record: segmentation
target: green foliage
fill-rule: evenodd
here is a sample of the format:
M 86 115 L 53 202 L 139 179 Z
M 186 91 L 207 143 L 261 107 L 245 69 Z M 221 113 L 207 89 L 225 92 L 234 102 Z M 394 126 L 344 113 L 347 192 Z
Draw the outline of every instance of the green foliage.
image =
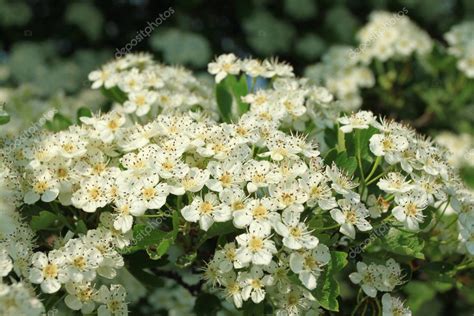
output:
M 195 33 L 186 32 L 176 29 L 169 29 L 165 31 L 159 31 L 151 37 L 150 42 L 151 47 L 155 50 L 163 53 L 163 56 L 166 61 L 173 64 L 180 64 L 201 67 L 207 64 L 211 56 L 211 50 L 207 41 L 203 36 Z
M 267 11 L 255 11 L 254 13 L 243 21 L 243 25 L 247 38 L 247 40 L 252 48 L 257 52 L 266 56 L 270 56 L 273 54 L 287 52 L 294 37 L 296 31 L 292 25 L 275 17 Z
M 339 284 L 336 279 L 336 274 L 344 268 L 347 264 L 347 254 L 343 252 L 331 251 L 331 262 L 327 265 L 319 278 L 318 282 L 317 287 L 314 291 L 314 295 L 317 299 L 321 306 L 326 309 L 332 311 L 339 311 L 339 305 L 338 298 L 340 294 L 340 288 Z
M 84 32 L 88 38 L 94 41 L 98 40 L 102 33 L 104 19 L 101 13 L 93 4 L 86 2 L 73 2 L 68 8 L 66 12 L 65 17 L 66 22 L 73 24 Z

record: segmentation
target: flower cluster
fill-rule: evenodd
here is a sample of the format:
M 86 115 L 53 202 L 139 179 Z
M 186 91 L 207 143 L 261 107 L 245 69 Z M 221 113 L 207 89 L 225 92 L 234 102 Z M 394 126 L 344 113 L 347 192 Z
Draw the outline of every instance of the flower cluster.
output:
M 375 82 L 374 76 L 372 72 L 367 66 L 358 64 L 358 60 L 353 58 L 349 58 L 351 52 L 351 48 L 347 46 L 335 46 L 330 48 L 328 52 L 322 57 L 322 62 L 309 67 L 305 71 L 306 76 L 312 80 L 328 88 L 330 92 L 343 102 L 341 110 L 345 112 L 350 112 L 357 109 L 361 106 L 362 102 L 360 95 L 360 88 L 369 88 L 373 86 Z
M 373 263 L 368 265 L 361 261 L 357 263 L 357 272 L 354 272 L 349 275 L 350 280 L 355 284 L 360 284 L 362 290 L 370 297 L 374 297 L 377 295 L 377 291 L 386 292 L 394 291 L 395 287 L 403 283 L 403 278 L 402 271 L 399 264 L 393 259 L 388 259 L 385 265 L 380 265 Z
M 360 43 L 359 47 L 355 52 L 357 59 L 364 63 L 369 63 L 373 60 L 386 61 L 389 59 L 403 59 L 415 53 L 422 55 L 429 53 L 432 49 L 433 43 L 428 34 L 416 25 L 401 11 L 397 14 L 393 14 L 383 11 L 375 11 L 370 14 L 368 23 L 358 32 L 357 36 Z
M 123 254 L 133 246 L 147 235 L 133 232 L 150 217 L 172 217 L 173 233 L 161 222 L 149 229 L 166 235 L 175 234 L 186 240 L 186 249 L 193 248 L 198 235 L 198 247 L 220 229 L 227 229 L 219 238 L 218 245 L 206 258 L 191 264 L 201 265 L 205 290 L 225 298 L 237 308 L 265 301 L 272 305 L 277 315 L 318 314 L 320 306 L 315 293 L 329 267 L 334 267 L 337 255 L 330 246 L 347 244 L 381 225 L 388 225 L 415 234 L 431 225 L 431 218 L 451 204 L 458 217 L 459 238 L 462 251 L 474 254 L 474 196 L 463 187 L 447 161 L 444 151 L 405 125 L 375 117 L 371 112 L 363 111 L 337 118 L 339 113 L 332 108 L 332 95 L 328 90 L 294 77 L 290 66 L 275 61 L 241 60 L 231 54 L 218 57 L 208 67 L 218 82 L 242 72 L 247 76 L 273 78 L 267 89 L 251 89 L 237 101 L 248 105 L 248 109 L 230 122 L 219 122 L 215 102 L 190 74 L 183 70 L 154 64 L 148 55 L 138 54 L 119 59 L 90 74 L 96 88 L 101 87 L 118 102 L 112 111 L 81 118 L 81 123 L 55 133 L 43 132 L 21 142 L 13 151 L 3 154 L 0 175 L 1 218 L 0 225 L 0 273 L 6 278 L 14 274 L 24 282 L 36 284 L 43 293 L 51 295 L 63 291 L 65 304 L 71 309 L 87 314 L 97 310 L 99 315 L 126 315 L 128 298 L 119 276 L 125 265 Z M 390 292 L 403 281 L 399 264 L 390 258 L 385 265 L 359 263 L 350 278 L 371 298 L 377 297 L 377 291 Z M 21 206 L 31 208 L 45 204 L 63 214 L 65 235 L 50 235 L 52 241 L 37 243 L 35 234 L 15 209 Z M 340 125 L 337 148 L 329 148 L 324 156 L 312 129 Z M 346 140 L 355 139 L 358 173 L 343 163 L 349 151 L 344 144 Z M 408 313 L 399 300 L 385 294 L 382 308 L 393 312 Z M 89 224 L 84 233 L 72 228 L 80 219 Z M 372 167 L 370 173 L 364 172 L 361 150 Z M 331 159 L 330 150 L 346 155 Z M 333 230 L 333 237 L 324 236 L 324 230 Z M 142 115 L 147 117 L 147 123 L 138 123 Z
M 276 59 L 265 60 L 261 61 L 256 59 L 247 59 L 241 60 L 231 53 L 229 54 L 220 55 L 214 62 L 209 63 L 208 68 L 209 73 L 215 76 L 216 83 L 220 82 L 229 75 L 238 75 L 242 72 L 253 78 L 261 77 L 265 78 L 282 77 L 294 77 L 293 68 L 291 65 L 280 62 Z
M 464 23 L 453 26 L 450 31 L 445 34 L 445 38 L 449 45 L 448 52 L 457 58 L 457 65 L 458 69 L 462 72 L 469 78 L 474 78 L 474 36 L 472 31 L 474 27 L 474 22 L 464 22 Z
M 154 117 L 159 113 L 167 113 L 175 111 L 186 111 L 194 107 L 199 107 L 210 114 L 214 113 L 215 105 L 210 86 L 194 77 L 191 72 L 183 68 L 167 66 L 153 62 L 151 55 L 143 53 L 139 54 L 129 54 L 122 58 L 116 59 L 89 74 L 93 89 L 103 88 L 109 91 L 116 101 L 122 101 L 123 94 L 126 94 L 125 102 L 117 106 L 126 113 L 135 115 L 139 117 Z

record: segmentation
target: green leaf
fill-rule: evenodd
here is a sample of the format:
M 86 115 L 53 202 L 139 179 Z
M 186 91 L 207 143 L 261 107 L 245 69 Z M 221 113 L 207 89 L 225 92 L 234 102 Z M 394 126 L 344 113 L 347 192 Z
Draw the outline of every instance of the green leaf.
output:
M 112 89 L 107 89 L 103 87 L 102 86 L 101 90 L 104 95 L 108 98 L 112 100 L 121 104 L 125 102 L 128 98 L 126 93 L 123 92 L 120 88 L 116 87 L 110 88 Z
M 245 75 L 242 75 L 238 81 L 235 76 L 231 75 L 232 76 L 227 76 L 225 80 L 225 84 L 229 90 L 232 94 L 235 100 L 238 107 L 238 112 L 240 116 L 249 110 L 249 104 L 242 101 L 241 97 L 245 96 L 248 92 L 248 87 Z
M 64 116 L 59 113 L 56 113 L 52 119 L 51 121 L 47 121 L 46 123 L 46 127 L 50 130 L 56 132 L 67 129 L 72 123 L 68 118 Z
M 182 255 L 177 258 L 176 262 L 176 266 L 182 269 L 189 267 L 195 261 L 197 257 L 197 253 L 198 252 L 194 251 L 193 252 Z
M 78 220 L 80 221 L 76 222 L 76 228 L 75 232 L 77 233 L 86 234 L 88 230 L 88 229 L 84 221 L 82 220 Z
M 124 253 L 131 253 L 139 250 L 146 249 L 151 246 L 155 246 L 160 244 L 164 239 L 172 237 L 169 232 L 166 232 L 155 228 L 154 222 L 150 221 L 147 225 L 142 224 L 138 224 L 133 227 L 133 237 L 132 244 L 128 247 L 124 249 Z
M 391 228 L 386 236 L 384 236 L 378 240 L 381 244 L 382 248 L 386 251 L 401 255 L 413 257 L 420 259 L 424 259 L 425 257 L 422 251 L 424 247 L 424 241 L 419 238 L 415 233 L 409 233 L 398 230 L 394 228 Z
M 167 253 L 168 250 L 171 245 L 173 240 L 170 238 L 165 238 L 161 240 L 157 246 L 152 246 L 147 248 L 146 250 L 149 256 L 152 260 L 157 260 Z
M 78 109 L 77 114 L 77 123 L 79 124 L 83 123 L 80 120 L 81 117 L 92 117 L 92 113 L 90 109 L 86 107 L 82 107 Z
M 220 299 L 216 296 L 211 294 L 205 293 L 200 293 L 195 302 L 195 304 L 193 310 L 196 314 L 198 316 L 212 316 L 217 315 L 217 312 L 221 310 L 221 303 Z
M 335 251 L 331 253 L 331 260 L 322 273 L 318 279 L 317 288 L 312 292 L 322 307 L 328 310 L 333 311 L 339 311 L 339 307 L 338 298 L 340 294 L 340 288 L 338 283 L 335 278 L 335 275 L 344 268 L 347 264 L 347 253 Z
M 472 167 L 465 167 L 461 169 L 460 172 L 461 177 L 466 184 L 468 186 L 473 189 L 474 189 L 474 168 Z
M 4 111 L 0 108 L 0 125 L 2 125 L 6 124 L 10 121 L 10 117 L 8 113 Z
M 340 168 L 344 169 L 349 175 L 353 175 L 355 171 L 357 168 L 357 161 L 355 157 L 348 157 L 346 152 L 345 151 L 338 155 L 335 161 L 336 165 Z
M 232 110 L 232 97 L 230 93 L 228 91 L 226 87 L 225 81 L 223 81 L 216 85 L 216 98 L 219 110 L 221 114 L 221 117 L 223 121 L 229 123 L 231 122 Z
M 211 239 L 215 237 L 233 233 L 234 233 L 240 230 L 234 226 L 231 220 L 227 222 L 221 223 L 214 223 L 209 229 L 202 237 L 200 242 L 198 245 L 198 247 L 204 243 L 207 240 Z
M 41 211 L 38 216 L 33 216 L 30 223 L 31 228 L 35 231 L 44 230 L 58 230 L 62 228 L 64 226 L 59 216 L 51 212 L 47 211 Z
M 251 301 L 248 301 L 243 304 L 243 315 L 246 316 L 250 316 L 269 315 L 265 313 L 265 304 L 262 302 L 258 304 L 256 304 Z
M 403 289 L 405 293 L 407 293 L 408 297 L 407 304 L 410 308 L 414 315 L 418 315 L 417 311 L 421 308 L 423 304 L 432 300 L 436 296 L 436 291 L 427 283 L 419 281 L 412 281 L 405 285 Z

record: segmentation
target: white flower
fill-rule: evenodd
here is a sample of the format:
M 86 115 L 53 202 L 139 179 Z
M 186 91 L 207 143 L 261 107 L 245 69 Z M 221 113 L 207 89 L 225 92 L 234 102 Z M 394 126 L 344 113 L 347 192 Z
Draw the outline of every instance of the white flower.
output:
M 357 272 L 354 272 L 349 275 L 350 280 L 355 284 L 361 284 L 361 288 L 367 295 L 371 297 L 375 297 L 377 293 L 377 288 L 379 288 L 381 284 L 380 276 L 378 268 L 375 264 L 371 264 L 368 266 L 363 262 L 357 262 Z
M 252 230 L 260 230 L 266 234 L 270 234 L 274 222 L 279 221 L 280 215 L 276 212 L 277 206 L 272 199 L 267 198 L 263 198 L 258 200 L 254 199 L 246 202 L 244 209 L 234 211 L 232 215 L 233 215 L 233 222 L 235 227 L 240 228 L 248 227 L 249 226 L 255 228 Z
M 66 290 L 68 294 L 64 300 L 65 304 L 72 310 L 81 310 L 82 314 L 89 314 L 93 312 L 95 308 L 95 303 L 93 298 L 96 294 L 94 289 L 89 282 L 83 283 L 76 283 L 70 282 L 65 285 Z
M 345 116 L 338 119 L 339 123 L 344 124 L 339 129 L 344 133 L 349 133 L 353 131 L 353 129 L 368 129 L 374 120 L 373 113 L 368 111 L 360 111 L 349 116 L 350 117 Z
M 57 179 L 53 178 L 51 174 L 46 169 L 39 174 L 33 178 L 30 190 L 25 194 L 24 198 L 24 202 L 28 204 L 33 204 L 40 199 L 44 202 L 50 202 L 56 199 L 59 193 L 59 184 Z
M 300 180 L 300 186 L 308 193 L 309 197 L 307 204 L 308 206 L 313 207 L 317 205 L 324 210 L 329 210 L 337 207 L 336 201 L 331 189 L 327 183 L 328 179 L 321 173 L 309 173 L 304 175 Z
M 386 161 L 390 164 L 395 164 L 401 160 L 401 154 L 404 150 L 408 148 L 409 144 L 407 138 L 401 135 L 390 133 L 386 133 L 384 134 L 376 134 L 371 137 L 369 143 L 369 147 L 372 152 L 375 156 L 384 156 Z
M 304 223 L 300 221 L 301 212 L 293 207 L 289 207 L 283 211 L 282 218 L 282 222 L 275 222 L 275 228 L 276 232 L 283 237 L 283 244 L 287 247 L 294 250 L 305 249 L 313 249 L 318 245 L 319 241 L 315 236 L 312 236 L 310 231 L 309 231 Z
M 179 179 L 183 178 L 189 171 L 189 166 L 182 162 L 177 155 L 161 151 L 155 154 L 154 161 L 155 166 L 158 171 L 160 177 L 164 179 L 176 178 Z
M 264 160 L 260 161 L 254 160 L 249 160 L 243 167 L 244 177 L 247 181 L 247 189 L 250 194 L 256 191 L 260 188 L 267 187 L 270 183 L 274 184 L 279 182 L 281 179 L 281 174 L 277 171 L 276 166 L 268 161 Z
M 308 194 L 301 188 L 296 180 L 287 180 L 281 182 L 277 184 L 271 184 L 269 187 L 269 193 L 271 197 L 275 198 L 279 208 L 283 209 L 294 204 L 301 205 L 306 202 L 308 198 Z
M 349 176 L 347 175 L 333 163 L 331 167 L 326 166 L 325 172 L 327 176 L 332 182 L 331 187 L 335 192 L 343 195 L 347 198 L 357 201 L 361 200 L 358 194 L 352 191 L 352 189 L 356 188 L 357 184 L 353 182 Z
M 66 244 L 64 248 L 65 266 L 66 272 L 69 280 L 73 282 L 91 281 L 95 279 L 96 275 L 96 270 L 100 265 L 103 260 L 103 257 L 101 253 L 97 248 L 84 244 L 84 242 L 78 239 L 71 239 Z
M 126 296 L 126 291 L 122 285 L 112 284 L 109 290 L 106 286 L 102 285 L 98 292 L 95 296 L 95 300 L 100 303 L 105 304 L 98 307 L 98 316 L 128 316 L 128 308 L 125 302 Z
M 248 264 L 244 265 L 237 260 L 237 255 L 235 243 L 231 243 L 227 243 L 221 250 L 216 251 L 213 261 L 216 261 L 218 264 L 219 270 L 225 273 L 230 272 L 233 268 L 238 269 L 242 268 Z
M 206 186 L 211 190 L 217 192 L 221 192 L 225 188 L 230 188 L 242 182 L 241 176 L 241 172 L 242 166 L 240 162 L 233 160 L 227 160 L 223 162 L 213 161 L 209 162 L 207 169 L 212 177 L 207 181 Z
M 144 90 L 137 92 L 133 92 L 128 95 L 128 100 L 124 104 L 124 109 L 126 113 L 131 113 L 135 112 L 137 116 L 144 116 L 150 111 L 151 105 L 153 105 L 157 99 L 157 93 L 152 91 Z
M 203 170 L 193 167 L 188 170 L 188 172 L 183 178 L 179 179 L 173 179 L 168 183 L 168 187 L 171 194 L 178 195 L 183 195 L 186 191 L 194 193 L 200 191 L 208 180 L 210 176 L 209 170 Z
M 331 258 L 330 253 L 328 247 L 320 243 L 318 246 L 311 250 L 306 251 L 302 252 L 295 252 L 291 253 L 290 258 L 290 267 L 292 271 L 298 275 L 301 282 L 310 290 L 316 289 L 317 283 L 317 279 L 322 271 L 322 267 L 328 263 Z
M 225 296 L 227 300 L 231 300 L 237 308 L 241 308 L 242 306 L 243 301 L 242 294 L 241 282 L 238 281 L 235 275 L 235 273 L 230 273 L 224 277 L 222 281 L 222 285 L 224 286 L 224 290 Z
M 261 231 L 254 228 L 249 230 L 249 232 L 240 235 L 235 238 L 239 246 L 237 250 L 237 259 L 243 264 L 251 262 L 256 265 L 267 265 L 271 262 L 273 254 L 278 253 L 274 243 L 270 238 L 269 234 L 264 234 L 266 233 Z
M 240 62 L 234 54 L 223 54 L 218 57 L 216 61 L 208 64 L 208 72 L 216 76 L 215 79 L 216 83 L 218 83 L 224 79 L 228 74 L 237 75 L 240 71 Z
M 380 286 L 380 290 L 388 292 L 393 291 L 394 288 L 402 283 L 403 278 L 402 273 L 400 266 L 394 259 L 391 258 L 387 260 L 386 265 L 378 265 L 379 271 L 382 278 L 382 285 Z
M 184 217 L 186 221 L 193 222 L 199 221 L 200 228 L 207 231 L 214 222 L 224 222 L 230 220 L 232 217 L 230 208 L 226 205 L 219 202 L 216 194 L 212 193 L 207 193 L 204 198 L 204 200 L 199 196 L 195 196 L 193 202 L 189 205 L 185 206 L 181 211 L 182 216 Z
M 111 197 L 108 193 L 111 187 L 110 183 L 102 177 L 96 176 L 87 179 L 86 177 L 81 184 L 80 189 L 74 192 L 71 200 L 74 206 L 83 210 L 90 213 L 95 212 L 98 208 L 106 206 L 111 201 Z
M 269 275 L 265 275 L 263 271 L 260 267 L 253 266 L 249 272 L 242 272 L 238 277 L 238 279 L 242 288 L 242 297 L 244 301 L 247 301 L 250 297 L 253 302 L 257 304 L 264 300 L 266 294 L 265 287 L 272 285 L 273 281 L 272 277 Z
M 31 259 L 33 267 L 30 269 L 29 280 L 33 283 L 41 285 L 41 290 L 45 293 L 51 294 L 57 292 L 60 288 L 62 283 L 66 282 L 68 278 L 64 268 L 65 258 L 66 255 L 60 251 L 56 250 L 52 250 L 47 255 L 41 252 L 36 252 Z
M 39 316 L 44 315 L 45 310 L 41 301 L 34 296 L 34 292 L 30 285 L 31 284 L 24 283 L 20 281 L 20 282 L 9 285 L 8 284 L 0 283 L 0 315 L 11 316 L 18 315 Z
M 80 117 L 81 122 L 87 125 L 93 126 L 95 129 L 97 138 L 106 143 L 110 143 L 113 141 L 120 129 L 125 123 L 126 119 L 124 115 L 116 111 L 112 111 L 100 117 Z
M 9 255 L 8 254 L 6 249 L 0 249 L 0 277 L 4 277 L 8 275 L 13 268 L 13 264 L 11 259 Z
M 390 172 L 384 177 L 378 181 L 377 186 L 382 190 L 388 193 L 405 193 L 413 189 L 414 186 L 407 181 L 405 176 L 398 172 Z
M 132 214 L 136 216 L 143 215 L 144 212 L 149 209 L 160 209 L 166 202 L 167 197 L 169 193 L 168 187 L 166 183 L 160 183 L 153 177 L 149 178 L 145 178 L 137 185 L 131 190 L 133 193 L 133 200 L 130 206 L 133 209 Z
M 411 230 L 419 230 L 419 223 L 422 223 L 424 216 L 422 211 L 428 206 L 428 202 L 425 196 L 417 194 L 406 194 L 404 195 L 395 197 L 395 201 L 397 204 L 397 206 L 393 208 L 392 213 L 397 220 L 404 223 L 405 227 Z
M 116 84 L 114 76 L 114 71 L 111 65 L 106 65 L 99 70 L 92 71 L 88 76 L 88 80 L 93 81 L 92 88 L 93 89 L 97 89 L 103 86 L 108 89 L 112 87 Z
M 410 310 L 406 307 L 405 308 L 402 301 L 395 297 L 392 297 L 389 293 L 385 293 L 382 297 L 383 316 L 411 316 L 412 314 Z
M 365 218 L 369 216 L 369 212 L 363 204 L 359 202 L 350 201 L 345 199 L 340 199 L 338 202 L 340 209 L 334 209 L 330 211 L 331 216 L 337 223 L 341 225 L 339 231 L 350 238 L 355 239 L 356 232 L 354 225 L 361 231 L 367 231 L 373 228 Z

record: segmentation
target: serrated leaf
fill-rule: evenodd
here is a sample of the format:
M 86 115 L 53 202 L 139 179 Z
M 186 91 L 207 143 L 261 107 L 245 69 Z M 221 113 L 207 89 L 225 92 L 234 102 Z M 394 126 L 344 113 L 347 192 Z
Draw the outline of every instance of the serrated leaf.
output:
M 158 260 L 164 255 L 165 255 L 172 243 L 172 239 L 168 238 L 163 238 L 157 246 L 152 246 L 147 248 L 146 250 L 151 260 Z
M 338 283 L 334 278 L 336 274 L 344 268 L 347 264 L 347 253 L 335 251 L 331 253 L 331 260 L 319 277 L 317 287 L 313 292 L 314 295 L 322 307 L 328 310 L 333 311 L 339 311 L 339 307 L 338 298 L 340 294 L 340 288 Z
M 415 233 L 409 233 L 397 230 L 398 229 L 391 228 L 386 236 L 379 239 L 384 250 L 390 252 L 401 255 L 413 257 L 420 259 L 424 259 L 425 257 L 422 251 L 424 247 L 424 241 L 419 238 Z
M 335 160 L 336 165 L 340 168 L 345 170 L 349 175 L 353 175 L 355 171 L 357 168 L 357 161 L 355 157 L 348 157 L 347 152 L 343 151 L 345 152 L 340 153 Z

